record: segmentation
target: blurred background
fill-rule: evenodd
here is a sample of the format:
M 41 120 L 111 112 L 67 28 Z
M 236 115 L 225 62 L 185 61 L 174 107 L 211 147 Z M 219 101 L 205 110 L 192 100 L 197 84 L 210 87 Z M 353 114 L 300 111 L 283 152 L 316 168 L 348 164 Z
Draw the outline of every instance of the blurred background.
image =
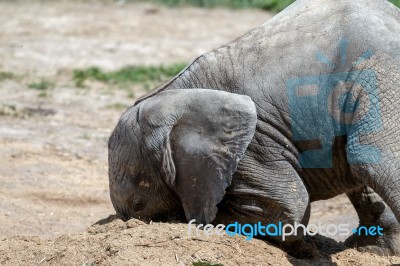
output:
M 108 194 L 107 155 L 107 140 L 123 111 L 139 97 L 175 75 L 184 67 L 198 56 L 233 40 L 266 21 L 294 1 L 262 0 L 169 0 L 137 1 L 131 0 L 105 1 L 78 1 L 0 0 L 0 236 L 10 236 L 16 234 L 50 236 L 79 231 L 114 212 Z M 341 196 L 333 200 L 313 204 L 313 222 L 334 223 L 358 223 L 353 209 L 345 197 Z M 393 0 L 395 4 L 400 5 L 400 0 Z

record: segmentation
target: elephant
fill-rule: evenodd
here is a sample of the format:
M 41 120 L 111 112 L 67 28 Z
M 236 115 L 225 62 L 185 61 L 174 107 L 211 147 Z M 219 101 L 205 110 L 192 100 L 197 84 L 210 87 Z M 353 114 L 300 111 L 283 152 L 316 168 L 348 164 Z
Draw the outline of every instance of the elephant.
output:
M 298 0 L 268 21 L 233 42 L 198 57 L 173 79 L 140 98 L 124 112 L 109 139 L 109 179 L 110 197 L 116 212 L 127 218 L 138 218 L 143 220 L 194 219 L 199 223 L 228 224 L 234 222 L 254 224 L 260 222 L 308 225 L 311 202 L 329 199 L 345 193 L 354 206 L 359 218 L 359 226 L 380 225 L 385 233 L 377 236 L 352 235 L 346 240 L 345 245 L 384 255 L 400 255 L 400 97 L 400 10 L 386 0 Z M 285 242 L 273 237 L 268 238 L 299 258 L 313 256 L 313 245 L 307 241 L 304 234 L 291 235 Z

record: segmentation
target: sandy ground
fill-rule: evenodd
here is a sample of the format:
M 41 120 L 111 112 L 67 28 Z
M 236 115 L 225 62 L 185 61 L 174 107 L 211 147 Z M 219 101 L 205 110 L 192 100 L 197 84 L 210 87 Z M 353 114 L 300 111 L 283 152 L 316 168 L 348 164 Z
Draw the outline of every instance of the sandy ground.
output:
M 151 5 L 119 5 L 115 3 L 78 2 L 0 1 L 0 71 L 12 72 L 16 77 L 0 81 L 0 264 L 92 264 L 190 265 L 192 261 L 209 261 L 226 265 L 286 265 L 304 263 L 350 265 L 384 265 L 400 262 L 399 258 L 382 258 L 349 250 L 330 256 L 332 252 L 322 247 L 320 257 L 313 261 L 298 261 L 280 250 L 259 240 L 247 242 L 240 238 L 202 238 L 198 240 L 188 239 L 184 224 L 143 224 L 138 221 L 124 222 L 117 220 L 86 228 L 114 213 L 108 194 L 107 159 L 107 139 L 123 110 L 134 102 L 124 90 L 111 89 L 104 85 L 93 83 L 87 89 L 76 88 L 71 78 L 72 70 L 96 65 L 107 70 L 114 70 L 126 65 L 145 64 L 155 65 L 191 61 L 199 55 L 234 39 L 271 17 L 270 13 L 253 10 L 236 11 L 219 9 L 205 10 L 191 8 L 169 9 Z M 346 197 L 342 196 L 332 200 L 313 204 L 311 223 L 349 223 L 352 227 L 357 225 L 356 214 Z M 29 83 L 47 79 L 56 85 L 41 98 L 38 91 L 28 88 Z M 136 98 L 145 93 L 139 86 L 134 88 Z

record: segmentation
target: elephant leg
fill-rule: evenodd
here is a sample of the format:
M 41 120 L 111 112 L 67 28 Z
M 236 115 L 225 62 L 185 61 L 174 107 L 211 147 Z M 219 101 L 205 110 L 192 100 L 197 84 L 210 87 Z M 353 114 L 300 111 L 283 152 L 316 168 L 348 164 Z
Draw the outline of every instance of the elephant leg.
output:
M 218 214 L 215 223 L 228 224 L 236 222 L 243 224 L 256 224 L 260 222 L 264 225 L 277 224 L 288 225 L 303 224 L 307 226 L 310 213 L 310 203 L 308 193 L 301 179 L 297 173 L 288 162 L 278 160 L 274 162 L 262 163 L 246 156 L 241 162 L 232 180 L 232 184 L 227 190 L 223 200 L 218 206 Z M 306 258 L 313 257 L 316 249 L 313 245 L 305 241 L 303 229 L 299 229 L 297 234 L 286 235 L 284 241 L 282 235 L 274 236 L 275 229 L 271 229 L 272 234 L 261 235 L 255 236 L 275 243 L 281 247 L 294 257 L 301 258 Z
M 281 247 L 294 257 L 303 259 L 312 258 L 316 255 L 317 250 L 315 244 L 310 242 L 306 241 L 304 231 L 301 229 L 297 231 L 296 235 L 292 236 L 284 241 L 279 243 Z M 296 223 L 307 227 L 309 221 L 311 209 L 311 204 L 309 203 L 306 209 L 302 220 L 293 220 L 287 224 L 294 225 Z
M 379 226 L 383 228 L 383 236 L 377 235 L 373 236 L 359 235 L 354 234 L 344 241 L 347 246 L 357 248 L 361 251 L 366 251 L 378 254 L 379 255 L 400 255 L 400 226 L 393 213 L 379 195 L 373 191 L 370 187 L 364 186 L 348 193 L 347 194 L 357 213 L 359 218 L 359 227 L 364 226 L 368 228 L 371 226 Z

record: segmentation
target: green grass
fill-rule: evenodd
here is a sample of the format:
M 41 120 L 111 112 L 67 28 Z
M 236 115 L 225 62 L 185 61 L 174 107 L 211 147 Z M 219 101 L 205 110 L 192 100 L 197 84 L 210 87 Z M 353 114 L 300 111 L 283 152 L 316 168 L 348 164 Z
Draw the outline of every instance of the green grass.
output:
M 400 0 L 390 0 L 390 2 L 399 7 L 400 7 Z
M 269 10 L 279 11 L 283 9 L 287 6 L 294 2 L 294 0 L 150 0 L 153 2 L 169 6 L 169 7 L 186 6 L 193 6 L 210 8 L 215 7 L 243 8 L 259 8 Z M 127 2 L 143 2 L 143 0 L 127 0 Z
M 12 79 L 16 76 L 12 73 L 8 72 L 0 72 L 0 81 L 3 81 L 8 79 Z
M 45 91 L 54 87 L 55 84 L 51 82 L 45 80 L 41 80 L 41 81 L 28 84 L 28 87 L 31 89 L 33 89 L 41 91 Z
M 136 83 L 137 84 L 143 84 L 145 85 L 149 83 L 160 82 L 167 80 L 178 74 L 187 64 L 185 63 L 181 63 L 164 66 L 165 65 L 157 66 L 128 66 L 116 71 L 107 72 L 100 69 L 96 67 L 91 67 L 86 69 L 80 70 L 75 70 L 73 73 L 73 79 L 77 87 L 84 87 L 87 80 L 93 80 L 112 85 L 123 86 Z
M 35 82 L 28 84 L 28 88 L 33 89 L 39 91 L 38 95 L 37 96 L 41 98 L 47 98 L 50 96 L 49 92 L 50 94 L 49 90 L 54 88 L 55 84 L 52 82 L 43 79 L 38 82 Z
M 183 6 L 193 6 L 210 8 L 219 6 L 233 8 L 258 8 L 278 12 L 284 9 L 295 1 L 293 0 L 150 0 L 150 1 L 172 7 Z M 394 4 L 400 7 L 400 0 L 389 0 Z M 146 0 L 125 0 L 128 2 L 142 2 Z

